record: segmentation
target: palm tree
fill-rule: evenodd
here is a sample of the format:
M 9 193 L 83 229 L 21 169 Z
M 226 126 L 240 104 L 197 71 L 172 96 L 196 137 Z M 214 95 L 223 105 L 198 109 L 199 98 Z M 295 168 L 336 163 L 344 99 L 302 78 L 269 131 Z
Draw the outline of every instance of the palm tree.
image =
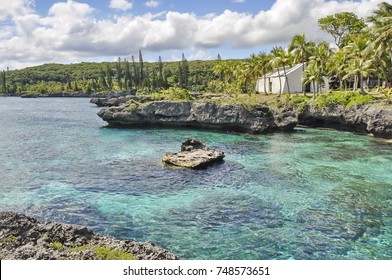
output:
M 279 89 L 278 97 L 280 97 L 282 92 L 282 84 L 280 72 L 280 68 L 282 65 L 282 56 L 281 54 L 283 50 L 284 52 L 283 48 L 279 47 L 274 47 L 271 52 L 272 56 L 270 63 L 271 67 L 277 69 L 278 73 L 279 83 L 280 88 Z
M 382 45 L 385 50 L 389 52 L 392 60 L 392 5 L 386 2 L 381 2 L 378 7 L 378 10 L 374 11 L 374 14 L 368 18 L 368 21 L 373 24 L 371 27 L 371 32 L 376 36 L 375 43 L 377 45 Z
M 370 45 L 370 46 L 375 48 L 374 50 L 373 61 L 374 69 L 377 74 L 377 80 L 378 78 L 377 86 L 378 88 L 377 90 L 378 92 L 381 86 L 381 79 L 387 77 L 386 72 L 388 65 L 385 53 L 381 45 L 379 45 L 376 49 L 374 45 Z
M 368 34 L 364 34 L 364 35 L 356 37 L 354 41 L 348 44 L 344 49 L 344 51 L 348 52 L 350 57 L 349 63 L 347 69 L 347 73 L 344 78 L 354 77 L 354 91 L 359 81 L 361 94 L 366 94 L 364 87 L 364 82 L 363 78 L 368 76 L 374 71 L 373 66 L 373 57 L 374 51 L 368 46 L 372 44 L 370 43 Z
M 347 74 L 346 70 L 348 63 L 348 57 L 347 52 L 346 52 L 341 49 L 340 49 L 334 53 L 328 60 L 327 65 L 328 75 L 332 76 L 336 75 L 338 77 L 339 81 L 339 86 L 340 90 L 343 90 L 343 82 L 345 85 L 345 89 L 346 87 L 346 82 L 347 81 L 342 78 Z
M 270 62 L 271 60 L 271 55 L 268 54 L 264 52 L 260 52 L 258 56 L 259 58 L 258 70 L 261 78 L 262 75 L 264 78 L 264 92 L 267 96 L 268 95 L 266 86 L 267 80 L 266 74 L 273 70 L 272 69 Z
M 321 70 L 315 61 L 311 61 L 307 66 L 304 72 L 303 73 L 302 82 L 305 84 L 310 84 L 311 82 L 313 89 L 313 98 L 317 97 L 316 96 L 320 91 L 322 84 L 324 80 L 324 76 Z
M 317 78 L 327 76 L 327 63 L 331 55 L 331 51 L 329 48 L 328 44 L 324 42 L 322 42 L 315 47 L 313 55 L 310 57 L 310 61 L 309 64 L 311 64 L 313 68 L 317 68 Z M 315 84 L 319 87 L 317 91 L 321 91 L 322 82 L 319 81 Z
M 386 2 L 379 3 L 379 5 L 377 10 L 367 19 L 371 24 L 370 31 L 375 38 L 374 42 L 375 48 L 378 52 L 375 58 L 377 66 L 376 66 L 378 74 L 384 75 L 387 81 L 387 77 L 385 74 L 388 70 L 392 68 L 392 5 Z M 378 75 L 378 82 L 380 87 L 380 75 Z
M 285 84 L 287 84 L 288 92 L 290 95 L 290 89 L 286 71 L 286 67 L 291 65 L 291 61 L 292 61 L 290 54 L 287 52 L 281 47 L 274 47 L 272 51 L 272 54 L 271 65 L 273 68 L 277 68 L 278 72 L 280 86 L 280 90 L 278 96 L 278 98 L 281 94 L 283 89 L 282 86 L 280 71 L 280 68 L 283 67 L 283 69 L 285 80 Z
M 309 58 L 311 55 L 315 46 L 314 42 L 310 41 L 308 42 L 306 41 L 305 34 L 296 34 L 292 39 L 288 50 L 293 56 L 293 62 L 296 63 L 301 63 L 302 65 L 302 72 L 306 71 L 305 70 L 305 65 L 309 60 Z M 302 91 L 306 96 L 304 84 L 302 84 Z

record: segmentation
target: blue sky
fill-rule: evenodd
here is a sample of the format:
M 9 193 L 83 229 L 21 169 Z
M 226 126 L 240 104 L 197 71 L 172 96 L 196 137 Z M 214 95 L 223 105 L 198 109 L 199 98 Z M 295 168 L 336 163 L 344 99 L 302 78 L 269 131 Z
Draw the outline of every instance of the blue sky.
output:
M 12 0 L 0 4 L 0 70 L 8 67 L 14 69 L 46 63 L 72 63 L 86 61 L 113 61 L 120 57 L 129 58 L 141 49 L 146 60 L 155 62 L 160 54 L 164 61 L 179 60 L 183 52 L 188 59 L 215 59 L 219 52 L 223 58 L 245 58 L 251 54 L 269 50 L 274 46 L 286 46 L 294 34 L 305 33 L 308 40 L 332 42 L 332 37 L 318 29 L 317 20 L 321 17 L 338 12 L 351 11 L 362 17 L 367 17 L 376 7 L 380 0 L 338 0 L 203 0 L 194 1 L 186 0 L 30 0 Z
M 119 9 L 114 9 L 110 8 L 110 1 L 100 0 L 86 0 L 79 2 L 87 3 L 96 9 L 97 14 L 105 17 L 110 15 L 121 14 L 121 11 L 126 13 L 130 12 L 136 14 L 142 14 L 150 12 L 155 13 L 166 11 L 174 11 L 182 13 L 194 13 L 201 16 L 206 14 L 213 13 L 219 14 L 223 12 L 227 9 L 239 12 L 254 13 L 263 10 L 269 9 L 276 1 L 272 0 L 244 0 L 246 1 L 237 0 L 238 2 L 234 0 L 200 0 L 196 1 L 182 0 L 155 0 L 151 1 L 145 0 L 140 0 L 126 1 L 132 4 L 132 8 L 128 10 L 123 11 Z M 52 5 L 60 1 L 52 0 L 36 1 L 35 2 L 36 11 L 42 15 L 46 15 Z M 148 1 L 150 5 L 146 4 Z

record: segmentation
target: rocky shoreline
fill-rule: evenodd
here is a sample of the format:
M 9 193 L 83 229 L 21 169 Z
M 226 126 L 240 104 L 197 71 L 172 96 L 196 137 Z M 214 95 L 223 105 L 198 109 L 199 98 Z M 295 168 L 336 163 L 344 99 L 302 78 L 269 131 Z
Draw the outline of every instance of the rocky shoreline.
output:
M 298 114 L 299 124 L 312 127 L 321 127 L 367 134 L 371 134 L 375 137 L 388 139 L 392 139 L 392 109 L 387 109 L 382 107 L 382 103 L 372 103 L 374 104 L 359 105 L 355 105 L 347 108 L 347 107 L 340 105 L 336 105 L 328 108 L 320 109 L 307 106 L 306 109 Z
M 156 101 L 141 103 L 134 101 L 111 107 L 103 108 L 97 115 L 111 125 L 124 126 L 159 126 L 182 127 L 204 128 L 217 130 L 230 131 L 245 133 L 261 133 L 277 131 L 291 131 L 297 124 L 297 119 L 294 113 L 289 111 L 273 112 L 265 105 L 256 105 L 249 109 L 243 106 L 235 104 L 230 104 L 220 105 L 213 102 L 163 101 Z
M 337 105 L 321 109 L 309 106 L 302 110 L 292 106 L 283 110 L 275 111 L 264 105 L 254 105 L 250 108 L 236 104 L 219 105 L 213 102 L 185 102 L 163 101 L 140 100 L 136 97 L 118 99 L 98 99 L 90 101 L 100 106 L 106 106 L 97 114 L 110 125 L 121 126 L 160 126 L 205 128 L 209 129 L 258 134 L 279 131 L 291 131 L 298 125 L 313 127 L 331 128 L 339 130 L 368 134 L 381 138 L 392 139 L 392 110 L 390 106 L 386 107 L 380 102 L 362 105 L 355 105 L 348 108 L 342 105 Z
M 91 229 L 81 226 L 62 224 L 53 222 L 43 223 L 38 221 L 34 218 L 12 212 L 0 212 L 0 259 L 10 259 L 14 260 L 19 259 L 25 260 L 29 259 L 40 260 L 87 260 L 110 259 L 164 260 L 175 260 L 179 258 L 167 250 L 157 246 L 150 242 L 141 243 L 129 240 L 118 240 L 112 237 L 98 235 L 93 233 Z

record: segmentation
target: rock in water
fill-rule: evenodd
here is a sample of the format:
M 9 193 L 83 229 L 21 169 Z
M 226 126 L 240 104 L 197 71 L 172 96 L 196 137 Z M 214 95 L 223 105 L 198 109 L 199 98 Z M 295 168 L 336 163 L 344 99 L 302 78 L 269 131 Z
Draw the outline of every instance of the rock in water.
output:
M 182 167 L 191 168 L 200 168 L 205 167 L 213 163 L 218 162 L 223 160 L 224 156 L 224 152 L 220 151 L 212 150 L 207 147 L 200 141 L 196 139 L 189 139 L 182 143 L 181 152 L 177 153 L 172 153 L 170 152 L 166 153 L 162 160 L 164 163 Z

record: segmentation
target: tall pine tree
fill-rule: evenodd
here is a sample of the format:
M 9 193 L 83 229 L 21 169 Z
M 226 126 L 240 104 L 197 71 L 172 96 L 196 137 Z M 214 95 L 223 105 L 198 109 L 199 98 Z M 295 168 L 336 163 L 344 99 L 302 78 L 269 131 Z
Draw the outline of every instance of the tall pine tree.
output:
M 6 79 L 6 72 L 3 70 L 1 74 L 1 82 L 2 92 L 4 95 L 7 94 Z
M 109 63 L 108 65 L 107 63 L 106 77 L 107 75 L 107 83 L 109 90 L 112 90 L 113 88 L 113 83 L 112 78 L 113 74 L 112 70 Z
M 138 71 L 138 67 L 135 61 L 134 55 L 133 57 L 132 55 L 133 77 L 134 83 L 132 84 L 134 84 L 136 89 L 139 88 L 140 84 L 140 80 L 139 75 L 140 77 L 140 72 Z
M 124 78 L 124 86 L 127 92 L 132 86 L 132 79 L 131 75 L 130 66 L 128 60 L 125 59 L 125 63 Z
M 187 59 L 186 59 L 184 54 L 182 54 L 182 59 L 180 63 L 179 62 L 178 75 L 179 87 L 181 88 L 188 89 L 189 81 L 189 65 Z
M 121 59 L 122 58 L 118 57 L 118 61 L 116 65 L 117 77 L 117 83 L 120 90 L 121 92 L 123 88 L 122 79 L 122 72 L 121 63 Z
M 101 68 L 100 67 L 99 83 L 100 86 L 102 90 L 107 90 L 108 88 L 107 81 L 106 83 L 105 73 L 103 69 Z
M 163 65 L 161 56 L 159 56 L 158 71 L 157 87 L 159 88 L 163 88 L 165 87 L 164 84 L 163 69 Z
M 140 86 L 143 88 L 145 84 L 145 77 L 144 64 L 141 50 L 139 50 L 139 60 L 140 76 Z

